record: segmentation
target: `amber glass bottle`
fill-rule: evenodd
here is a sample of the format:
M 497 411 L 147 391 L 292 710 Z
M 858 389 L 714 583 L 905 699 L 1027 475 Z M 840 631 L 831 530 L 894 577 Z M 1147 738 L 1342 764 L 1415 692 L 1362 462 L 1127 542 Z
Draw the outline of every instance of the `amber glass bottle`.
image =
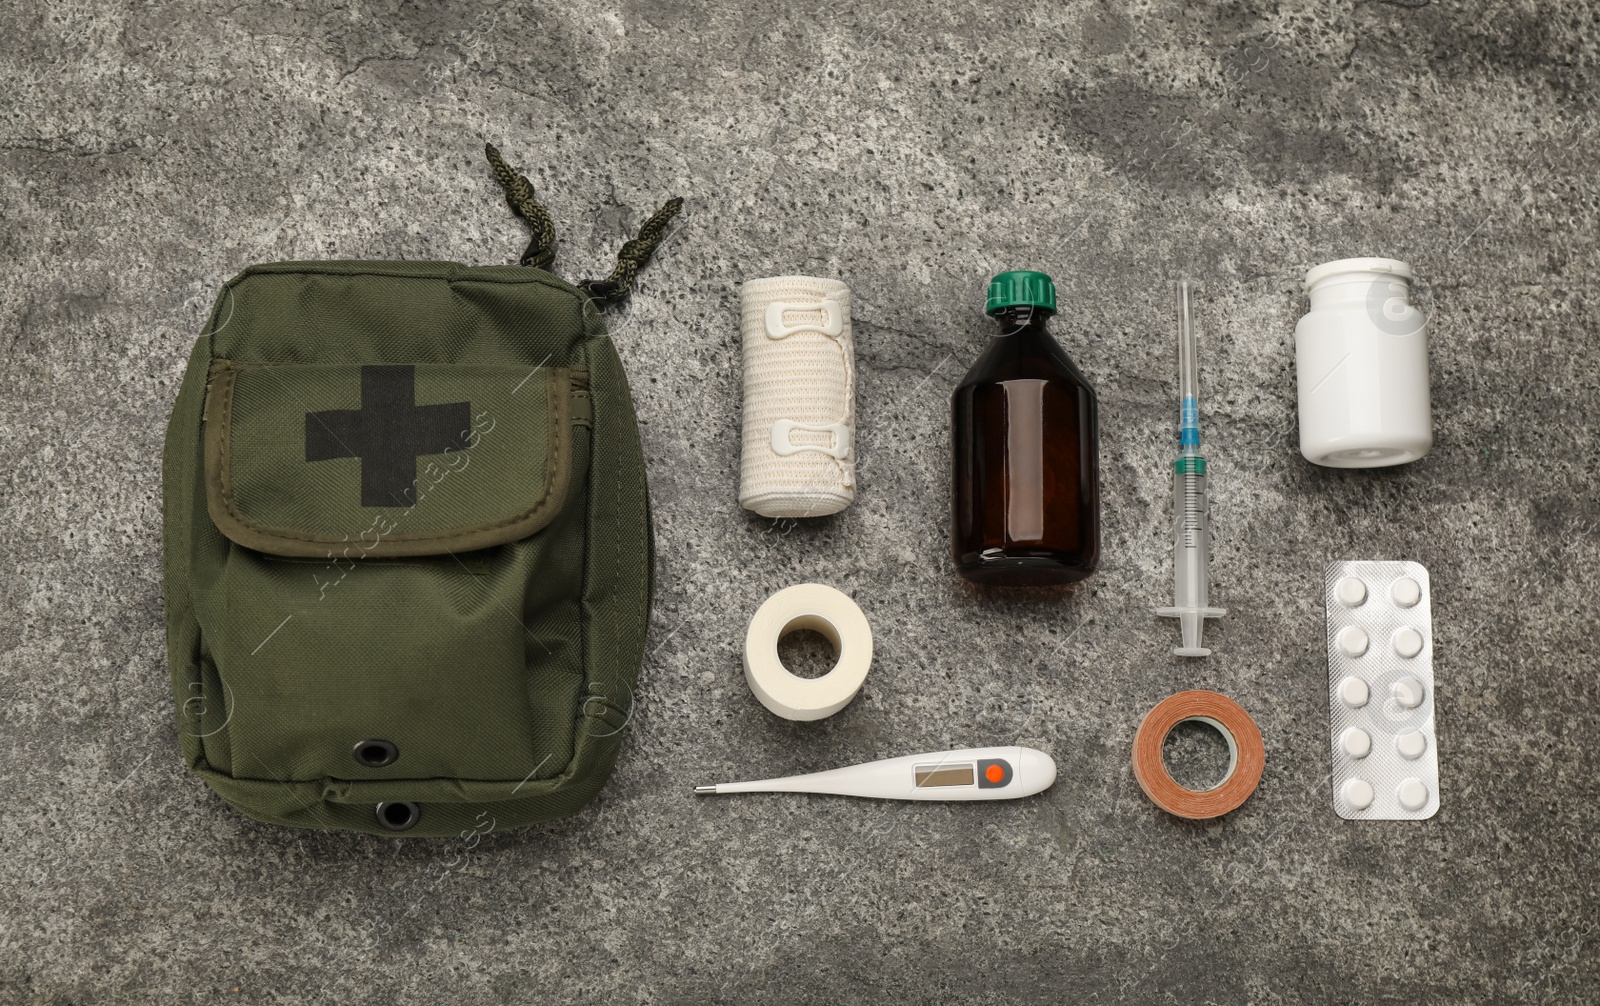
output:
M 1067 583 L 1087 577 L 1097 567 L 1100 541 L 1097 400 L 1092 388 L 1045 326 L 1057 306 L 1051 278 L 1038 272 L 1006 272 L 994 278 L 989 287 L 987 313 L 998 321 L 1000 329 L 957 387 L 952 398 L 953 482 L 952 544 L 956 570 L 969 581 L 992 585 L 1031 586 Z

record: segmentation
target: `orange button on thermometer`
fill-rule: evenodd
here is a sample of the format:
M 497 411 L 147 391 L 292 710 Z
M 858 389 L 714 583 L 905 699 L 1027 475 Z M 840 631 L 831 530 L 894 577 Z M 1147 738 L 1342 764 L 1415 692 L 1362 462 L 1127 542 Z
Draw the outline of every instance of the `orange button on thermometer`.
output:
M 1192 690 L 1175 694 L 1156 705 L 1145 717 L 1135 736 L 1132 759 L 1135 776 L 1147 796 L 1165 811 L 1184 818 L 1200 820 L 1218 817 L 1239 807 L 1255 792 L 1264 768 L 1265 753 L 1261 733 L 1249 714 L 1233 700 L 1212 691 Z M 1167 771 L 1162 757 L 1165 738 L 1178 724 L 1188 721 L 1203 722 L 1217 729 L 1228 743 L 1230 758 L 1229 770 L 1220 784 L 1199 792 L 1179 785 Z

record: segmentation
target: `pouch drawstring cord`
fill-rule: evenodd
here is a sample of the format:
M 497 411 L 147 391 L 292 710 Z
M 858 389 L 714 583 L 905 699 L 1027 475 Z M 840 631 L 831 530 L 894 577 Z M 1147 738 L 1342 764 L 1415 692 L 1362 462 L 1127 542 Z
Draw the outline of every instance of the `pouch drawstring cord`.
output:
M 647 219 L 635 237 L 626 242 L 618 253 L 616 266 L 606 278 L 577 283 L 602 307 L 615 303 L 628 296 L 639 271 L 648 263 L 666 235 L 669 222 L 680 212 L 684 200 L 680 197 L 674 197 Z M 532 226 L 533 234 L 520 259 L 521 265 L 547 269 L 555 257 L 556 231 L 553 219 L 535 196 L 531 182 L 511 168 L 494 145 L 486 143 L 485 153 L 513 211 Z

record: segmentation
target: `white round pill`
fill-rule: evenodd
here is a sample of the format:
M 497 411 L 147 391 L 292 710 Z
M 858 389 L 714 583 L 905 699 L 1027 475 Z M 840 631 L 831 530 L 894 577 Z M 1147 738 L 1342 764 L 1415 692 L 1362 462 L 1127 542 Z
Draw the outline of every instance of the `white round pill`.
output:
M 1401 807 L 1408 811 L 1418 811 L 1428 804 L 1429 793 L 1425 784 L 1419 779 L 1415 777 L 1408 777 L 1399 784 L 1396 791 L 1396 795 Z
M 1401 756 L 1409 760 L 1415 760 L 1421 757 L 1426 749 L 1426 739 L 1422 732 L 1414 730 L 1399 734 L 1396 739 L 1396 749 Z
M 1374 790 L 1370 783 L 1362 779 L 1355 778 L 1345 781 L 1341 789 L 1342 796 L 1348 805 L 1353 809 L 1358 811 L 1367 809 L 1372 804 L 1374 797 Z
M 1340 602 L 1349 607 L 1356 607 L 1362 604 L 1367 596 L 1367 588 L 1363 581 L 1355 577 L 1346 577 L 1337 583 L 1335 592 Z
M 1425 688 L 1421 681 L 1414 677 L 1407 676 L 1392 683 L 1390 687 L 1391 695 L 1399 705 L 1409 709 L 1413 709 L 1422 704 L 1425 697 Z
M 1390 590 L 1390 597 L 1397 606 L 1408 608 L 1414 606 L 1419 602 L 1421 595 L 1420 585 L 1413 579 L 1409 577 L 1402 577 L 1392 584 Z
M 1415 657 L 1421 651 L 1423 644 L 1423 638 L 1416 628 L 1406 627 L 1397 631 L 1392 638 L 1392 643 L 1395 650 L 1400 656 L 1407 658 Z
M 1365 758 L 1371 750 L 1371 738 L 1367 732 L 1359 728 L 1351 727 L 1342 732 L 1340 736 L 1340 744 L 1343 751 L 1352 758 L 1357 759 Z
M 1336 638 L 1337 644 L 1344 653 L 1352 657 L 1359 657 L 1367 651 L 1369 643 L 1367 634 L 1359 628 L 1354 626 L 1347 626 L 1339 631 Z
M 1369 700 L 1370 694 L 1368 684 L 1363 679 L 1353 676 L 1348 676 L 1342 679 L 1338 687 L 1338 693 L 1343 703 L 1352 708 L 1360 708 L 1365 706 Z

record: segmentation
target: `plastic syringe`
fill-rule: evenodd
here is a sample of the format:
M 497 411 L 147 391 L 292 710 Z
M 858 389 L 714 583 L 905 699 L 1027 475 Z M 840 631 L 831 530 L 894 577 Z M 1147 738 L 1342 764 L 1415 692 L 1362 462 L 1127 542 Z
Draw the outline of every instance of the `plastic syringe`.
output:
M 1192 324 L 1189 283 L 1183 279 L 1177 286 L 1179 385 L 1180 394 L 1179 453 L 1174 466 L 1174 559 L 1175 605 L 1155 609 L 1158 615 L 1179 618 L 1182 643 L 1171 651 L 1178 656 L 1205 657 L 1212 652 L 1201 645 L 1204 618 L 1224 617 L 1226 609 L 1209 606 L 1209 555 L 1210 535 L 1206 461 L 1200 452 L 1197 346 Z

